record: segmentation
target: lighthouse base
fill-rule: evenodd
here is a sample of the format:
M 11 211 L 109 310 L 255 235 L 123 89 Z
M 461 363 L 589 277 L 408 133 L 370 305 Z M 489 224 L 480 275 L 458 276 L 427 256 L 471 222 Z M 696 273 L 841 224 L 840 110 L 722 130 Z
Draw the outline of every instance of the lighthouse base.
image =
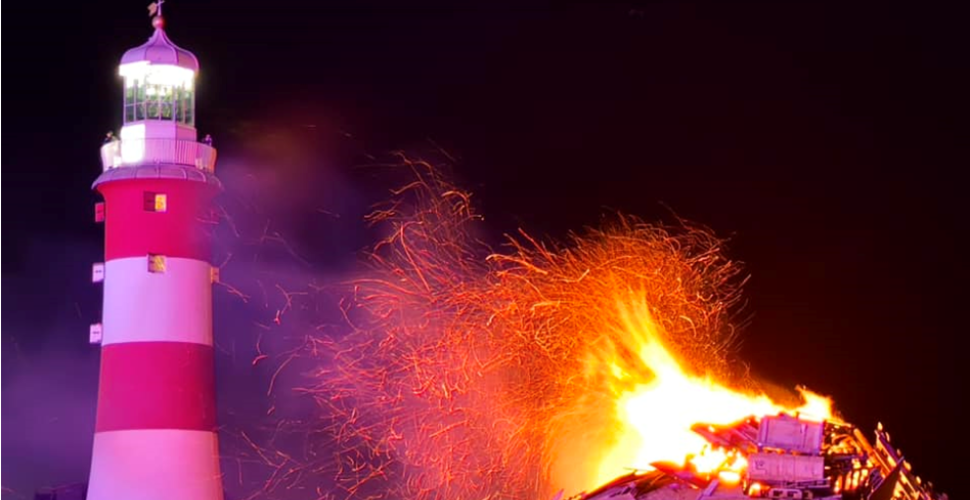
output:
M 101 431 L 95 434 L 90 478 L 87 499 L 92 500 L 223 500 L 223 495 L 216 433 L 209 431 L 170 429 Z

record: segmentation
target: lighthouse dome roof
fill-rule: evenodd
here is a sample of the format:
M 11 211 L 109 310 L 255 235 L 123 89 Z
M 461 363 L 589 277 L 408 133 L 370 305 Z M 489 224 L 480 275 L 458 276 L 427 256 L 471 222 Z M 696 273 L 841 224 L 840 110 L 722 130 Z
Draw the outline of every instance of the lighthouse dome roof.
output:
M 200 64 L 194 54 L 174 44 L 167 36 L 164 29 L 164 23 L 161 17 L 157 17 L 153 23 L 155 31 L 145 44 L 132 48 L 125 52 L 121 59 L 121 65 L 132 63 L 145 62 L 154 65 L 173 65 L 185 68 L 197 72 Z

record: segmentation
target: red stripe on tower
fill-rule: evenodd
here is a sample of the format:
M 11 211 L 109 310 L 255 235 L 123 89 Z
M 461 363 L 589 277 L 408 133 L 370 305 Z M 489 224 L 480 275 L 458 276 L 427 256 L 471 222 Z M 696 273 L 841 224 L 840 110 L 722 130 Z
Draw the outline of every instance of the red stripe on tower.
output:
M 139 429 L 181 429 L 213 431 L 216 426 L 214 392 L 213 351 L 212 346 L 183 342 L 129 342 L 104 346 L 102 353 L 102 383 L 99 389 L 99 408 L 96 425 L 96 432 Z
M 214 175 L 215 151 L 208 140 L 199 144 L 194 124 L 195 84 L 198 62 L 192 54 L 174 45 L 165 34 L 160 18 L 156 18 L 154 33 L 145 45 L 127 51 L 121 61 L 120 72 L 125 81 L 124 122 L 119 138 L 110 137 L 101 150 L 104 171 L 94 185 L 104 198 L 105 246 L 102 353 L 96 426 L 88 498 L 92 500 L 135 498 L 146 500 L 190 499 L 215 500 L 223 498 L 218 451 L 212 329 L 212 278 L 211 253 L 212 201 L 222 187 Z
M 97 188 L 104 198 L 107 216 L 105 256 L 106 260 L 155 254 L 208 261 L 211 257 L 211 237 L 212 219 L 211 200 L 218 192 L 216 186 L 206 183 L 166 178 L 122 180 L 100 184 Z

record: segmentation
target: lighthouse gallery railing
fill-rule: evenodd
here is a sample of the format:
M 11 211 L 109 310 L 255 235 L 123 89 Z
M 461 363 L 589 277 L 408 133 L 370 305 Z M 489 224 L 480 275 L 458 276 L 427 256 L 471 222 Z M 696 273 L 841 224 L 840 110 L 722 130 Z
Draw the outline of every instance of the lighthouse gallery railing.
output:
M 208 172 L 214 172 L 217 153 L 215 148 L 195 141 L 174 139 L 126 139 L 112 141 L 104 144 L 101 149 L 101 158 L 104 171 L 114 168 L 130 166 L 163 164 L 189 166 Z

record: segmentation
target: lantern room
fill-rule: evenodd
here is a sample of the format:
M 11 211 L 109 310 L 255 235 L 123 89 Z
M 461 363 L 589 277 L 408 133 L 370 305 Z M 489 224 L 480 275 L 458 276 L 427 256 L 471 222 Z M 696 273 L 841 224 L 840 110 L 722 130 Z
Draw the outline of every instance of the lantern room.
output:
M 123 80 L 122 125 L 118 139 L 106 142 L 101 149 L 102 162 L 105 171 L 121 167 L 149 165 L 168 165 L 193 167 L 210 173 L 214 167 L 216 153 L 209 140 L 199 144 L 195 120 L 196 80 L 200 66 L 194 54 L 174 44 L 166 34 L 164 19 L 158 14 L 152 21 L 154 32 L 146 43 L 125 52 L 120 61 L 119 73 Z
M 153 19 L 154 33 L 145 44 L 128 50 L 121 59 L 119 73 L 124 81 L 123 122 L 122 139 L 136 135 L 146 138 L 166 138 L 195 139 L 195 78 L 199 69 L 198 60 L 192 53 L 175 45 L 168 37 L 164 28 L 164 20 L 160 15 Z

